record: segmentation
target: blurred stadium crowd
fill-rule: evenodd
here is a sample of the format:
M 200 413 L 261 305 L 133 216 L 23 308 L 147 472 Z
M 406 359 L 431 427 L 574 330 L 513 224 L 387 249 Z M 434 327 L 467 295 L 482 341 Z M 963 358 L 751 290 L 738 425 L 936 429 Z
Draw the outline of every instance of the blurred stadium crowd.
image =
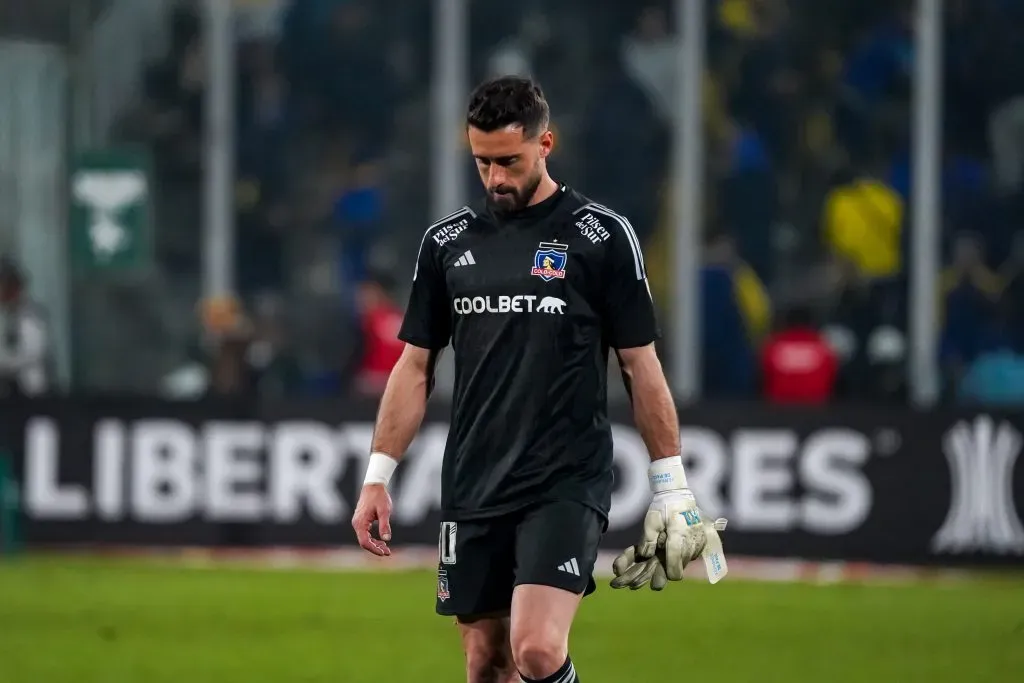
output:
M 172 48 L 146 71 L 143 103 L 120 117 L 119 139 L 147 145 L 155 159 L 157 273 L 146 280 L 77 287 L 75 343 L 84 388 L 154 391 L 181 397 L 210 393 L 315 396 L 378 391 L 400 349 L 394 338 L 416 249 L 429 216 L 431 3 L 427 0 L 285 0 L 238 18 L 236 299 L 200 302 L 204 32 L 193 6 L 183 1 L 173 15 Z M 904 401 L 911 173 L 910 104 L 914 58 L 912 3 L 894 0 L 711 0 L 705 102 L 707 216 L 701 283 L 704 396 L 781 401 Z M 678 86 L 674 3 L 603 0 L 529 0 L 512 4 L 470 0 L 470 80 L 518 72 L 538 77 L 550 98 L 558 142 L 553 174 L 629 217 L 645 245 L 655 299 L 670 316 L 671 201 L 666 189 Z M 1015 43 L 1024 30 L 1022 0 L 947 0 L 944 78 L 942 362 L 946 400 L 1024 404 L 1024 54 Z M 470 170 L 470 197 L 477 194 L 477 176 Z

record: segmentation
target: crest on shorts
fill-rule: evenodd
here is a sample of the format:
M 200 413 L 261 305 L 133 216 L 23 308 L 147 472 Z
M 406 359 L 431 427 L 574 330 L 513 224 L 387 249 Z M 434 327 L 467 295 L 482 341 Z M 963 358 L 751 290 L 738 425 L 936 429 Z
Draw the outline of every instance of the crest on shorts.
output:
M 437 593 L 437 598 L 443 602 L 449 598 L 450 598 L 449 586 L 447 574 L 447 570 L 438 570 Z
M 531 275 L 539 277 L 546 281 L 550 281 L 554 279 L 563 279 L 565 275 L 565 267 L 567 260 L 566 252 L 568 248 L 566 244 L 541 242 L 534 256 L 534 262 L 531 271 Z

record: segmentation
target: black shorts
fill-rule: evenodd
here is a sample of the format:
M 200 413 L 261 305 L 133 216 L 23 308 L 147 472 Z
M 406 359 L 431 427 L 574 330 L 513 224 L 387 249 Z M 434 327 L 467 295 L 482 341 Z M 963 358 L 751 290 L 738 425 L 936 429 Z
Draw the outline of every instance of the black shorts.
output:
M 606 527 L 606 521 L 597 511 L 577 502 L 551 502 L 540 504 L 508 515 L 491 519 L 456 522 L 442 522 L 440 532 L 436 611 L 440 615 L 467 616 L 506 611 L 510 608 L 513 590 L 516 585 L 535 584 L 557 587 L 577 594 L 589 595 L 597 588 L 592 576 L 601 537 Z

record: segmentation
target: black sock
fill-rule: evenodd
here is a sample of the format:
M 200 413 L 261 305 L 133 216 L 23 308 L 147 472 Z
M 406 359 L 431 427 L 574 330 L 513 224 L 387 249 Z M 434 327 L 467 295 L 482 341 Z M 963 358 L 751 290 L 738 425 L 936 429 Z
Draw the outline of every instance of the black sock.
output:
M 555 673 L 543 679 L 532 679 L 520 674 L 523 683 L 578 683 L 580 679 L 577 676 L 573 664 L 568 656 L 565 662 Z

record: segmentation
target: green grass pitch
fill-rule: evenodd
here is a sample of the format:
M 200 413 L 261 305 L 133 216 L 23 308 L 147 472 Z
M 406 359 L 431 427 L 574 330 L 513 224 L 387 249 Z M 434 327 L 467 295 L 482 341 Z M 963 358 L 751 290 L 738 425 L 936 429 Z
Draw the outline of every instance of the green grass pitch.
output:
M 457 683 L 465 679 L 456 626 L 433 613 L 435 580 L 431 573 L 343 573 L 233 569 L 193 569 L 135 561 L 23 558 L 0 564 L 0 683 Z M 571 652 L 584 683 L 636 683 L 655 681 L 890 683 L 999 683 L 1024 680 L 1024 582 L 1013 579 L 956 584 L 889 587 L 752 583 L 728 579 L 714 587 L 698 581 L 674 584 L 661 594 L 614 592 L 605 586 L 584 602 L 572 636 Z

